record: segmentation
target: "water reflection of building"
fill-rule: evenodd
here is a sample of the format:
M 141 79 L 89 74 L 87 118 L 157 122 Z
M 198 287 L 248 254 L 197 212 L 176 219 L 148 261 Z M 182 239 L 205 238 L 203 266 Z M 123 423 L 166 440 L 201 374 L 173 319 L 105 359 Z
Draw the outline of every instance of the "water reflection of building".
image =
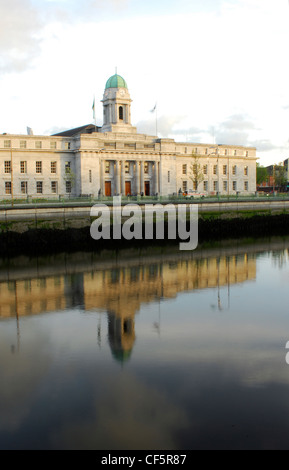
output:
M 135 339 L 134 316 L 117 316 L 113 313 L 108 313 L 108 334 L 109 342 L 113 356 L 119 361 L 122 362 L 126 361 L 131 355 Z
M 14 317 L 18 319 L 23 316 L 63 310 L 76 307 L 88 311 L 94 311 L 107 312 L 108 324 L 108 339 L 114 357 L 122 361 L 130 356 L 135 340 L 134 316 L 140 309 L 142 305 L 168 298 L 172 298 L 181 292 L 210 288 L 218 288 L 255 279 L 256 273 L 256 255 L 245 252 L 241 254 L 230 256 L 211 256 L 202 258 L 180 255 L 173 256 L 168 260 L 154 258 L 154 262 L 144 259 L 129 263 L 117 261 L 114 266 L 107 269 L 100 266 L 93 270 L 62 274 L 37 278 L 16 279 L 0 283 L 0 318 Z

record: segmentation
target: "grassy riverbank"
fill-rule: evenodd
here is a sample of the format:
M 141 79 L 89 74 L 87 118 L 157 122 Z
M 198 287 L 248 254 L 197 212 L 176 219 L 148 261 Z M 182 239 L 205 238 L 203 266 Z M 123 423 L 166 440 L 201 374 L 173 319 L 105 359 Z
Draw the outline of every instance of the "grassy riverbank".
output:
M 81 219 L 75 221 L 67 219 L 54 221 L 41 220 L 24 222 L 16 221 L 6 223 L 2 222 L 0 226 L 0 257 L 25 255 L 34 256 L 62 252 L 111 250 L 134 247 L 144 247 L 152 245 L 159 246 L 173 246 L 184 240 L 166 240 L 144 240 L 144 225 L 142 232 L 143 238 L 138 240 L 134 239 L 130 240 L 123 239 L 118 240 L 108 239 L 95 241 L 90 234 L 91 219 Z M 273 214 L 269 211 L 258 212 L 254 211 L 235 212 L 213 213 L 199 214 L 198 232 L 199 244 L 225 239 L 231 239 L 244 237 L 254 238 L 289 235 L 289 214 L 284 212 Z M 167 221 L 164 222 L 165 234 L 167 233 Z

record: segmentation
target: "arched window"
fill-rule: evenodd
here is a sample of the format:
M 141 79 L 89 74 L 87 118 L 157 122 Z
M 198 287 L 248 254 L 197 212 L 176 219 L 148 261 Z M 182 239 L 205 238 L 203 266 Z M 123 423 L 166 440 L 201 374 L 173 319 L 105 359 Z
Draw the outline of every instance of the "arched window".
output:
M 122 120 L 123 120 L 123 108 L 121 105 L 119 108 L 119 119 Z

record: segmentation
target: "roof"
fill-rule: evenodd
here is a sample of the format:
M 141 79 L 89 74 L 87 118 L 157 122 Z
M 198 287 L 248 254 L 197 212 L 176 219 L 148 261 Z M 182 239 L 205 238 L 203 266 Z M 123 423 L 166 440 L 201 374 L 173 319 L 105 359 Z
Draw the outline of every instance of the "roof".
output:
M 71 129 L 55 134 L 53 134 L 53 136 L 57 136 L 70 137 L 74 136 L 78 134 L 90 134 L 93 132 L 98 132 L 99 127 L 98 127 L 93 124 L 89 124 L 77 128 Z
M 120 75 L 116 74 L 115 74 L 108 79 L 106 83 L 105 89 L 110 88 L 128 88 L 126 82 Z

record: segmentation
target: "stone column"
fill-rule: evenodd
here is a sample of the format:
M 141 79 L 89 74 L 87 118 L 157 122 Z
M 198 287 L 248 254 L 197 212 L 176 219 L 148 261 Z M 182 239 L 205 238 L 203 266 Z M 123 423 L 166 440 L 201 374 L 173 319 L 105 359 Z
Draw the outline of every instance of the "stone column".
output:
M 155 184 L 155 188 L 154 192 L 157 194 L 159 194 L 159 178 L 158 163 L 156 160 L 154 163 L 154 170 Z
M 160 162 L 158 164 L 159 180 L 159 194 L 162 195 L 163 195 L 162 184 L 162 164 L 161 159 L 160 157 Z
M 104 170 L 103 168 L 104 162 L 102 158 L 100 158 L 100 185 L 101 195 L 103 196 L 105 193 L 104 176 Z
M 114 162 L 115 176 L 115 190 L 117 196 L 120 192 L 120 177 L 119 166 L 119 162 L 117 161 Z
M 137 160 L 135 163 L 135 190 L 137 195 L 141 194 L 140 193 L 140 170 L 139 163 Z
M 144 194 L 144 163 L 142 160 L 140 163 L 140 192 Z
M 124 166 L 124 161 L 121 161 L 121 194 L 124 195 L 125 195 L 125 179 L 124 170 L 125 164 Z

